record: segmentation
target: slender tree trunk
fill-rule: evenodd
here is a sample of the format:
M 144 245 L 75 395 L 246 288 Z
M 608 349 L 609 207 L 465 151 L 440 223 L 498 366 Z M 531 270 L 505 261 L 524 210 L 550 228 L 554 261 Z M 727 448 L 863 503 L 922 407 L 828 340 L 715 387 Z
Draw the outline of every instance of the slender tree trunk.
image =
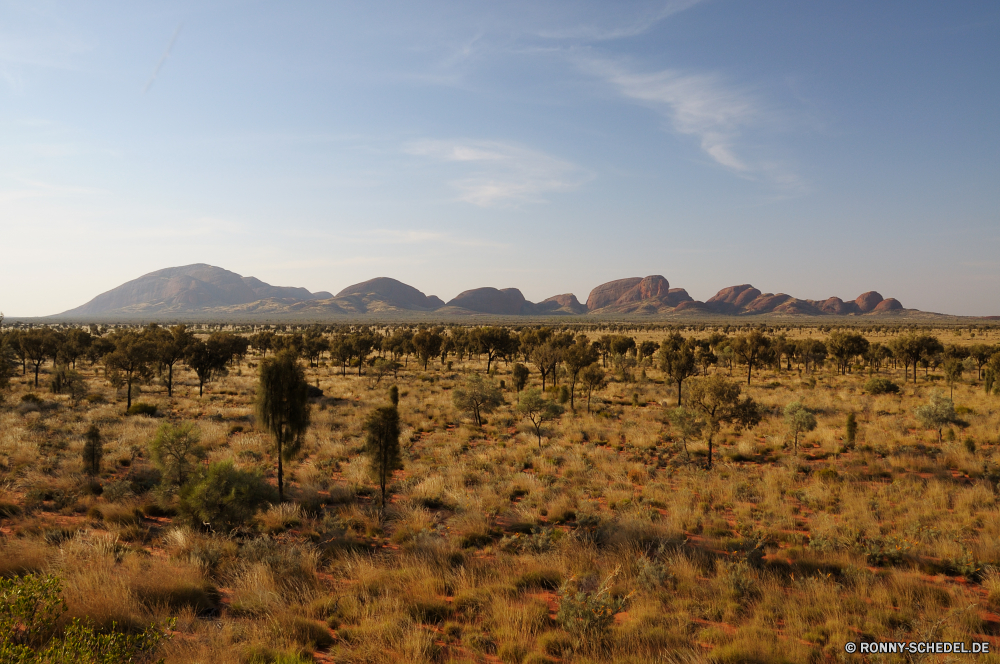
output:
M 678 380 L 677 406 L 680 407 L 682 403 L 682 381 Z
M 570 399 L 571 407 L 571 411 L 575 412 L 575 401 L 574 403 L 575 390 L 576 374 L 573 374 L 573 377 L 571 381 Z
M 168 368 L 168 397 L 172 397 L 172 364 L 170 364 Z
M 710 469 L 712 468 L 713 452 L 713 434 L 710 434 L 708 438 L 708 455 L 707 468 Z
M 132 402 L 131 397 L 131 393 L 132 381 L 131 376 L 127 381 L 127 411 L 130 410 Z
M 279 431 L 277 437 L 278 461 L 278 482 L 279 502 L 284 502 L 283 495 L 283 459 L 282 461 L 283 426 L 279 426 Z

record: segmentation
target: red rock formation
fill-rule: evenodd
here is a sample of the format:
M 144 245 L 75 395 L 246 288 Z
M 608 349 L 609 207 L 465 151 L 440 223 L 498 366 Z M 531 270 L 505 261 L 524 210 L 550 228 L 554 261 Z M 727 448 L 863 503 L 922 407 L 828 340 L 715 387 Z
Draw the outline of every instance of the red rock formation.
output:
M 588 311 L 592 311 L 612 305 L 624 294 L 642 282 L 642 278 L 636 277 L 617 280 L 602 284 L 594 288 L 590 293 L 586 304 Z
M 868 291 L 857 297 L 855 301 L 861 313 L 867 313 L 875 309 L 884 299 L 877 291 Z
M 904 308 L 900 302 L 894 298 L 883 299 L 874 309 L 873 312 L 884 312 L 900 310 Z
M 497 315 L 518 315 L 524 312 L 526 301 L 519 289 L 509 288 L 500 290 L 490 287 L 466 290 L 448 302 L 448 306 L 460 307 L 472 311 Z
M 693 300 L 684 288 L 675 288 L 669 289 L 667 297 L 664 300 L 664 304 L 671 307 L 676 307 L 686 302 L 692 302 Z
M 844 302 L 840 297 L 832 297 L 815 303 L 820 310 L 825 313 L 837 315 L 845 315 L 853 313 L 859 313 L 860 309 L 855 302 Z
M 781 293 L 777 294 L 769 294 L 761 294 L 745 305 L 745 309 L 747 313 L 765 313 L 773 311 L 776 307 L 792 299 L 789 295 Z M 743 293 L 737 298 L 737 302 L 743 298 Z
M 371 300 L 377 300 L 405 310 L 433 310 L 445 305 L 437 296 L 427 296 L 417 289 L 395 279 L 384 277 L 379 277 L 344 288 L 337 294 L 337 298 L 353 296 L 357 296 Z
M 551 296 L 534 306 L 539 313 L 554 311 L 562 311 L 566 313 L 583 314 L 587 311 L 587 307 L 580 302 L 573 293 Z
M 820 315 L 824 313 L 811 303 L 807 301 L 794 298 L 792 298 L 774 308 L 773 313 L 809 315 Z

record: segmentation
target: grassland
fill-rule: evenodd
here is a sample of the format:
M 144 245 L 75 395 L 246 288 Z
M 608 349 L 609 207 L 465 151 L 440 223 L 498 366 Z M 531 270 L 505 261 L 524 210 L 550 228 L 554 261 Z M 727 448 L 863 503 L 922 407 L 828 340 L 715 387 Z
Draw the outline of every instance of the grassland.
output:
M 1000 397 L 986 394 L 974 371 L 954 387 L 954 402 L 961 421 L 939 432 L 921 427 L 913 411 L 945 386 L 938 370 L 918 371 L 915 384 L 889 365 L 878 373 L 901 386 L 899 394 L 866 395 L 867 370 L 762 368 L 743 390 L 764 407 L 765 418 L 751 430 L 725 428 L 716 437 L 716 464 L 706 470 L 704 442 L 691 440 L 687 455 L 666 417 L 677 391 L 653 363 L 641 364 L 595 392 L 591 414 L 578 394 L 575 410 L 546 425 L 540 447 L 533 429 L 517 416 L 510 362 L 495 365 L 507 402 L 478 428 L 452 404 L 452 392 L 486 364 L 475 357 L 421 367 L 415 360 L 380 383 L 322 362 L 306 375 L 325 395 L 313 400 L 312 421 L 300 454 L 285 466 L 289 500 L 261 511 L 247 526 L 226 532 L 183 520 L 175 491 L 161 483 L 148 447 L 162 421 L 194 422 L 210 462 L 226 461 L 274 480 L 276 464 L 271 438 L 253 426 L 254 356 L 198 392 L 198 381 L 183 367 L 176 369 L 173 398 L 153 380 L 136 399 L 157 406 L 157 416 L 124 416 L 124 395 L 105 381 L 100 364 L 79 366 L 89 395 L 78 403 L 34 387 L 31 375 L 15 377 L 0 413 L 0 577 L 47 573 L 60 577 L 69 612 L 102 628 L 132 629 L 177 618 L 158 655 L 168 662 L 701 662 L 861 661 L 843 652 L 845 642 L 862 640 L 989 641 L 1000 652 Z M 390 383 L 399 386 L 404 466 L 391 480 L 391 504 L 380 519 L 376 490 L 362 455 L 362 419 L 370 409 L 385 404 Z M 781 411 L 800 399 L 819 421 L 794 455 Z M 81 456 L 86 430 L 96 423 L 106 443 L 102 472 L 94 479 L 84 473 Z M 943 328 L 933 332 L 948 344 L 997 343 L 996 334 Z M 844 441 L 847 413 L 856 413 L 859 431 L 852 446 Z M 662 330 L 627 330 L 638 341 L 663 339 Z M 818 328 L 788 330 L 789 336 L 825 338 Z M 868 335 L 883 342 L 897 331 L 885 329 Z M 1000 661 L 993 653 L 975 661 Z

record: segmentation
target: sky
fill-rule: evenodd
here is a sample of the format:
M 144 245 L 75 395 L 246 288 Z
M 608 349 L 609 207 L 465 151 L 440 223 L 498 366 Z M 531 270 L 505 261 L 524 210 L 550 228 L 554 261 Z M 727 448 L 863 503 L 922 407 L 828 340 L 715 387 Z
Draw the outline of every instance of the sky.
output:
M 61 313 L 139 275 L 170 266 L 205 262 L 274 284 L 335 292 L 371 277 L 390 276 L 447 300 L 469 287 L 517 287 L 532 301 L 570 291 L 584 301 L 592 288 L 611 279 L 660 274 L 701 301 L 736 283 L 815 300 L 876 290 L 910 308 L 964 315 L 1000 315 L 1000 3 L 967 1 L 699 1 L 323 2 L 185 1 L 73 2 L 0 0 L 0 310 L 11 317 Z

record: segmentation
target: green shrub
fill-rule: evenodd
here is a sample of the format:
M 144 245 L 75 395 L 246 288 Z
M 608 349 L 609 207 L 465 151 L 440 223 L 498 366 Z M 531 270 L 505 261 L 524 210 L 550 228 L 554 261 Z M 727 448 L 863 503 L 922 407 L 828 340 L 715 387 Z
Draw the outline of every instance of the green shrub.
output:
M 864 391 L 873 395 L 893 393 L 898 393 L 900 389 L 898 385 L 887 378 L 877 377 L 872 377 L 863 386 Z
M 140 415 L 153 416 L 157 413 L 157 408 L 154 404 L 150 404 L 143 402 L 136 402 L 127 411 L 127 415 Z
M 613 624 L 615 615 L 624 610 L 631 596 L 615 597 L 611 591 L 611 583 L 621 569 L 619 568 L 605 579 L 603 583 L 595 590 L 587 591 L 575 583 L 575 579 L 570 579 L 563 583 L 559 590 L 560 602 L 557 619 L 561 626 L 568 632 L 586 640 L 599 640 L 604 636 Z
M 277 502 L 277 491 L 258 474 L 236 469 L 230 461 L 212 463 L 202 477 L 187 484 L 181 491 L 180 511 L 197 524 L 209 524 L 215 528 L 229 529 L 243 525 L 252 518 L 265 504 Z
M 61 636 L 54 638 L 59 617 L 67 610 L 61 595 L 61 583 L 57 577 L 29 575 L 8 580 L 0 580 L 0 661 L 24 663 L 35 662 L 72 662 L 78 664 L 100 664 L 114 662 L 148 662 L 166 635 L 154 625 L 133 634 L 123 633 L 112 626 L 111 631 L 99 632 L 89 625 L 75 618 Z
M 521 575 L 515 582 L 515 587 L 519 590 L 524 590 L 533 588 L 554 590 L 558 588 L 562 581 L 562 576 L 560 572 L 556 570 L 541 570 L 527 572 Z

